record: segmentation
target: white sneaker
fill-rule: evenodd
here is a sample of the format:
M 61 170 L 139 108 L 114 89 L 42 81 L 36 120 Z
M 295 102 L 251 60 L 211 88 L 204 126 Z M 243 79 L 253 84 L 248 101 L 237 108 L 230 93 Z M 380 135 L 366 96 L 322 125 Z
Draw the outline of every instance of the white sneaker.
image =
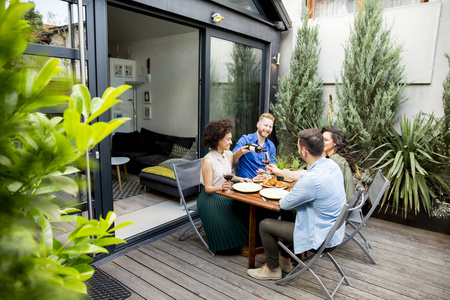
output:
M 261 280 L 278 280 L 282 278 L 282 273 L 281 269 L 279 269 L 275 271 L 271 271 L 267 266 L 267 264 L 264 264 L 261 268 L 257 269 L 251 269 L 247 270 L 247 274 L 252 277 Z

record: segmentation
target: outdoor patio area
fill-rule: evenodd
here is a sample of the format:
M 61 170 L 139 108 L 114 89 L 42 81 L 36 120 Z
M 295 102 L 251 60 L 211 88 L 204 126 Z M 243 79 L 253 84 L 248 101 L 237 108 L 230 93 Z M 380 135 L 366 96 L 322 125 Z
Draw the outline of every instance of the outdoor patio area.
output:
M 218 255 L 213 257 L 207 252 L 196 236 L 190 235 L 185 241 L 177 241 L 179 231 L 108 261 L 98 261 L 97 267 L 117 279 L 132 291 L 132 296 L 127 299 L 323 299 L 324 295 L 310 273 L 306 273 L 287 284 L 278 286 L 272 281 L 258 281 L 247 276 L 247 258 L 239 255 L 229 256 Z M 332 253 L 335 258 L 342 267 L 352 286 L 341 285 L 334 298 L 343 299 L 449 299 L 450 291 L 450 236 L 397 224 L 372 217 L 363 231 L 369 239 L 373 247 L 372 254 L 379 265 L 373 265 L 355 243 L 351 242 Z M 337 283 L 338 274 L 331 262 L 322 258 L 313 269 L 329 289 L 333 289 Z M 257 255 L 257 267 L 264 263 L 264 255 Z

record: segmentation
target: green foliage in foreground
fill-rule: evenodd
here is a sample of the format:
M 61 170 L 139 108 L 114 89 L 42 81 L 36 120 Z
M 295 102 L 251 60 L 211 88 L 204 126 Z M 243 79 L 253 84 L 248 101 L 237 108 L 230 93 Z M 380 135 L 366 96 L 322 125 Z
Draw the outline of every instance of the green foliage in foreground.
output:
M 413 209 L 416 213 L 423 208 L 429 215 L 432 204 L 431 200 L 437 196 L 432 187 L 439 186 L 448 193 L 450 188 L 438 172 L 440 163 L 437 159 L 443 159 L 443 155 L 435 152 L 430 149 L 430 145 L 432 145 L 438 131 L 440 125 L 432 115 L 428 117 L 422 114 L 418 114 L 415 118 L 412 124 L 406 117 L 400 120 L 400 133 L 397 133 L 393 125 L 391 125 L 390 134 L 385 137 L 383 144 L 373 150 L 369 156 L 381 149 L 384 153 L 372 167 L 374 168 L 388 169 L 387 177 L 391 182 L 389 190 L 385 195 L 381 203 L 382 206 L 388 203 L 393 204 L 396 214 L 400 206 L 404 209 L 404 216 L 406 217 L 408 209 Z
M 60 190 L 73 195 L 78 194 L 78 187 L 72 175 L 80 171 L 75 167 L 84 159 L 83 155 L 128 119 L 122 118 L 106 123 L 90 123 L 121 100 L 115 99 L 130 86 L 107 89 L 101 98 L 92 99 L 86 86 L 76 85 L 70 97 L 59 94 L 47 86 L 60 69 L 58 59 L 50 59 L 41 69 L 29 69 L 11 70 L 6 67 L 23 52 L 27 44 L 25 38 L 28 24 L 22 18 L 34 4 L 10 1 L 7 7 L 4 0 L 0 0 L 0 299 L 73 299 L 86 292 L 84 281 L 92 276 L 93 270 L 89 264 L 92 260 L 90 254 L 108 252 L 104 247 L 125 241 L 113 237 L 114 230 L 129 224 L 123 223 L 111 229 L 116 216 L 112 211 L 102 220 L 90 220 L 71 214 L 76 209 L 67 208 L 63 209 L 55 204 L 52 192 Z M 63 243 L 53 237 L 53 222 L 76 222 L 76 227 Z M 68 104 L 63 117 L 48 118 L 45 114 L 37 112 L 42 108 L 63 103 Z

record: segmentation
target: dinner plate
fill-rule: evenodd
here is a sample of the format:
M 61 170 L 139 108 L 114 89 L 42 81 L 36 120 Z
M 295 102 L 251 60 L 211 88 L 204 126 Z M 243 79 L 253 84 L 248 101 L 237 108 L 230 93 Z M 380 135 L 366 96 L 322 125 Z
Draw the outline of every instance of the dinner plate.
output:
M 266 177 L 267 178 L 262 180 L 254 179 L 258 177 L 255 177 L 251 180 L 256 183 L 260 183 L 266 180 L 270 180 L 272 177 L 273 176 L 269 175 Z
M 289 183 L 294 182 L 294 180 L 289 178 L 285 178 L 282 180 Z
M 242 183 L 237 183 L 233 185 L 233 189 L 234 189 L 239 192 L 246 193 L 254 193 L 260 191 L 262 188 L 262 186 L 258 184 L 254 183 L 249 183 L 246 182 Z
M 264 186 L 262 187 L 269 188 L 281 189 L 285 189 L 288 187 L 285 187 L 287 186 L 278 188 L 274 186 L 261 185 Z
M 263 189 L 258 192 L 264 197 L 270 199 L 278 200 L 282 198 L 287 194 L 289 193 L 289 192 L 283 189 L 277 188 L 266 188 L 268 189 Z

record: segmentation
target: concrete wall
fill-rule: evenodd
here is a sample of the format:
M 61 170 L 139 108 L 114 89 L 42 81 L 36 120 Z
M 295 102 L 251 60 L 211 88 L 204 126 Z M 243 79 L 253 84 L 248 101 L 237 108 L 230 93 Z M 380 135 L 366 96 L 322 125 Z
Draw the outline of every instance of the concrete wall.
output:
M 402 63 L 405 67 L 407 79 L 410 84 L 405 91 L 404 95 L 407 100 L 401 108 L 400 115 L 412 116 L 421 111 L 429 113 L 433 112 L 438 116 L 443 116 L 442 97 L 443 89 L 442 85 L 449 70 L 447 62 L 443 53 L 450 53 L 450 0 L 443 0 L 427 3 L 386 9 L 384 13 L 386 24 L 392 26 L 393 37 L 403 45 Z M 327 104 L 330 93 L 335 99 L 335 76 L 340 73 L 344 56 L 344 45 L 348 38 L 354 14 L 340 16 L 319 18 L 309 21 L 319 24 L 319 37 L 322 49 L 319 65 L 319 75 L 324 80 L 323 99 Z M 284 76 L 289 70 L 290 53 L 295 45 L 297 29 L 301 26 L 301 21 L 297 20 L 293 25 L 293 29 L 282 34 L 281 53 L 284 53 L 280 68 L 280 76 Z M 284 1 L 286 6 L 292 0 Z M 289 13 L 296 12 L 289 9 Z
M 198 128 L 198 78 L 199 36 L 197 32 L 129 43 L 130 59 L 136 62 L 136 80 L 145 82 L 137 88 L 137 114 L 138 130 L 143 127 L 156 132 L 180 136 L 196 136 Z M 144 106 L 151 106 L 151 119 L 144 119 Z M 151 58 L 151 84 L 147 77 L 147 58 Z M 151 94 L 151 104 L 144 103 L 144 94 L 148 90 Z M 109 53 L 115 53 L 114 49 L 110 49 Z M 142 76 L 139 71 L 140 69 L 144 71 Z

